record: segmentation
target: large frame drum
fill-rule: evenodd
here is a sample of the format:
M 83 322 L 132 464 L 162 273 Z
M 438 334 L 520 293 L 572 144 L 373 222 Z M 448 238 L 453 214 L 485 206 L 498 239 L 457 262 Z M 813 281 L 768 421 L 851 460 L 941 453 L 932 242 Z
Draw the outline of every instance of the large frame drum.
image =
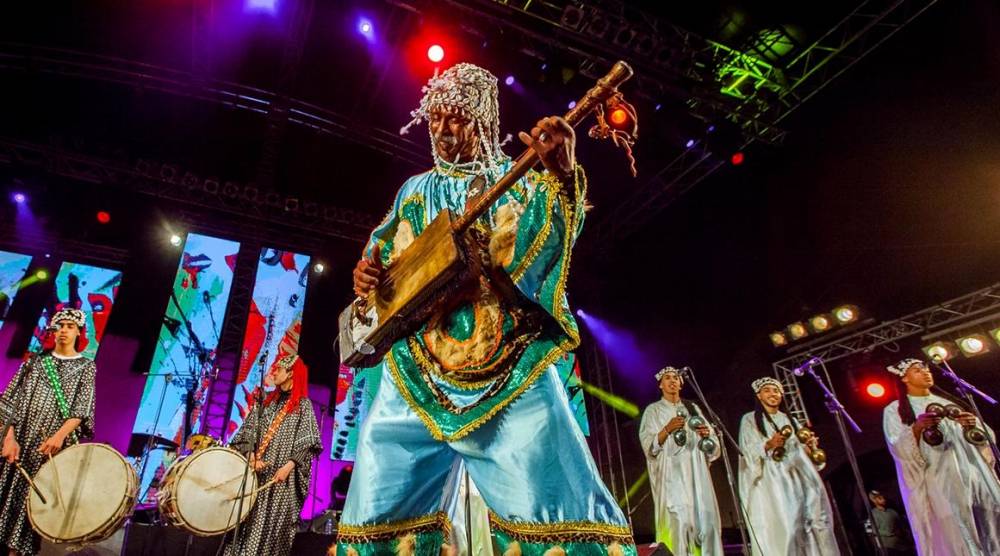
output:
M 256 501 L 258 485 L 256 475 L 252 469 L 247 473 L 247 459 L 233 449 L 222 447 L 212 447 L 196 452 L 173 464 L 164 476 L 157 498 L 160 512 L 170 523 L 198 536 L 210 536 L 222 534 L 232 529 L 250 513 Z M 244 494 L 242 509 L 238 520 L 236 514 L 241 510 L 239 497 Z
M 119 529 L 132 510 L 138 493 L 138 475 L 120 453 L 107 444 L 87 443 L 68 447 L 43 464 L 34 478 L 35 483 L 47 499 L 45 505 L 34 491 L 30 491 L 27 503 L 29 521 L 36 532 L 47 541 L 54 543 L 91 544 L 105 540 Z

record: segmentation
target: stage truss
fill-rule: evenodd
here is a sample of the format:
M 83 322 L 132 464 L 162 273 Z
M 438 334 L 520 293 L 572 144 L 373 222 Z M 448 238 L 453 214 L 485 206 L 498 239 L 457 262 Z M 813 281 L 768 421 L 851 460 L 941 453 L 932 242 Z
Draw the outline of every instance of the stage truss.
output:
M 819 357 L 825 364 L 860 353 L 868 352 L 880 346 L 918 335 L 940 332 L 947 328 L 971 325 L 972 321 L 992 316 L 1000 318 L 1000 282 L 991 286 L 896 319 L 863 329 L 849 335 L 834 338 L 826 342 L 817 344 L 797 354 L 775 361 L 772 365 L 775 376 L 784 383 L 785 399 L 789 413 L 803 423 L 809 420 L 793 369 L 803 364 L 812 357 Z

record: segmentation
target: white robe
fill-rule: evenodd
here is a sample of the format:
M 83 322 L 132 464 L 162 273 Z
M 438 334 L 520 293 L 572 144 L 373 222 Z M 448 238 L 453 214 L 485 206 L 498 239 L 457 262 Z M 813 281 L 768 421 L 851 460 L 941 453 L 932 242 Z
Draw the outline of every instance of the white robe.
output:
M 697 546 L 703 556 L 724 555 L 721 540 L 721 523 L 717 500 L 709 470 L 709 462 L 718 459 L 720 454 L 719 440 L 714 431 L 710 434 L 718 447 L 708 456 L 696 448 L 701 437 L 694 431 L 687 427 L 687 443 L 682 447 L 677 445 L 670 433 L 661 446 L 657 440 L 658 433 L 684 406 L 679 402 L 675 404 L 662 399 L 647 407 L 643 414 L 639 432 L 640 441 L 646 456 L 653 498 L 657 541 L 666 545 L 676 555 L 694 554 Z
M 760 434 L 754 419 L 754 412 L 743 415 L 740 430 L 740 447 L 745 457 L 740 459 L 739 481 L 741 498 L 747 513 L 753 555 L 774 556 L 834 556 L 840 554 L 833 530 L 834 524 L 831 506 L 823 481 L 802 445 L 793 434 L 785 443 L 786 457 L 780 462 L 774 461 L 770 453 L 765 452 L 764 445 L 775 431 L 765 417 L 766 436 Z M 789 416 L 779 412 L 770 416 L 778 429 L 790 424 Z
M 923 556 L 965 556 L 1000 555 L 1000 484 L 992 467 L 993 457 L 989 445 L 979 449 L 963 440 L 961 425 L 945 418 L 939 425 L 945 439 L 939 447 L 932 447 L 921 441 L 917 442 L 910 427 L 903 424 L 898 412 L 898 400 L 887 405 L 883 415 L 884 433 L 896 466 L 901 491 L 919 554 Z M 909 397 L 915 415 L 923 414 L 928 403 L 952 404 L 946 399 L 932 394 L 924 397 Z

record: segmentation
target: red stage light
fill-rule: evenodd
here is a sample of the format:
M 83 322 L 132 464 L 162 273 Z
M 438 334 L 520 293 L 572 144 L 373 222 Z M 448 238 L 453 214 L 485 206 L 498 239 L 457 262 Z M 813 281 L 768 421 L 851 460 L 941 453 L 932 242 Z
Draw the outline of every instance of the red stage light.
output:
M 743 163 L 745 158 L 743 152 L 735 152 L 731 157 L 731 161 L 733 165 L 740 165 Z
M 102 224 L 108 224 L 111 220 L 111 216 L 109 212 L 105 211 L 99 211 L 96 215 L 97 221 Z
M 427 57 L 431 62 L 438 63 L 442 61 L 444 57 L 445 53 L 444 49 L 441 45 L 437 44 L 432 44 L 427 51 Z
M 875 382 L 871 382 L 866 386 L 865 390 L 868 395 L 869 396 L 876 399 L 879 399 L 885 396 L 886 392 L 885 387 L 881 383 Z
M 612 111 L 610 115 L 610 122 L 616 125 L 621 125 L 627 122 L 628 118 L 628 114 L 626 110 L 622 108 L 617 108 Z

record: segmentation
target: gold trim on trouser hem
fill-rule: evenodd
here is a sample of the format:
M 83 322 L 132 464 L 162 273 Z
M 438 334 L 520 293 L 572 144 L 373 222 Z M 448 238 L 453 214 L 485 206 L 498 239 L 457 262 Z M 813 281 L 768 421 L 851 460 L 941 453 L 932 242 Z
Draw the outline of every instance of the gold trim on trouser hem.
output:
M 399 537 L 406 533 L 419 533 L 439 530 L 443 531 L 446 540 L 451 537 L 452 526 L 445 512 L 438 512 L 434 514 L 405 520 L 376 524 L 366 524 L 356 525 L 339 523 L 337 543 L 365 543 L 390 541 Z
M 505 533 L 513 539 L 530 543 L 555 544 L 563 544 L 573 542 L 610 544 L 617 541 L 623 544 L 634 544 L 629 527 L 592 522 L 576 521 L 549 523 L 535 523 L 513 522 L 502 519 L 491 511 L 488 516 L 491 526 Z

